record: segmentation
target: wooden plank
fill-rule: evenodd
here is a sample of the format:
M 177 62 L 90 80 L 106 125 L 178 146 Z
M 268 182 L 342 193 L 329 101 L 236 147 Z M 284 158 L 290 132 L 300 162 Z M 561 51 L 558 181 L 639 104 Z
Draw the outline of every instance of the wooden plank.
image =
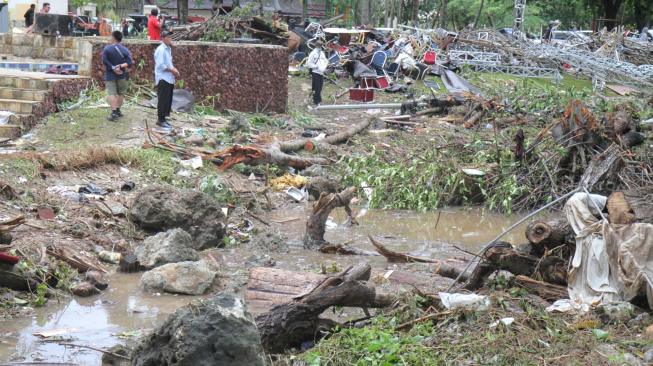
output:
M 268 311 L 272 306 L 290 301 L 292 298 L 308 291 L 319 282 L 323 280 L 326 276 L 315 273 L 305 272 L 299 272 L 273 268 L 261 267 L 255 267 L 250 270 L 250 275 L 245 294 L 245 300 L 250 311 L 254 314 L 259 314 Z

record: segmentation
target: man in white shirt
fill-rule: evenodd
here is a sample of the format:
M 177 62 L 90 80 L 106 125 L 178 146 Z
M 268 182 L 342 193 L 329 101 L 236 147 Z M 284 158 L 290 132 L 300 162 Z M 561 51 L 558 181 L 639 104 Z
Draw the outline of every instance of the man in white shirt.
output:
M 179 73 L 172 63 L 172 55 L 171 51 L 172 39 L 172 31 L 163 31 L 161 35 L 162 44 L 157 47 L 154 54 L 155 64 L 155 83 L 157 90 L 157 116 L 158 114 L 157 126 L 168 129 L 173 127 L 165 120 L 170 114 L 173 96 L 174 86 L 176 81 L 175 77 L 179 77 Z
M 312 81 L 313 102 L 316 107 L 322 102 L 321 95 L 324 78 L 324 74 L 328 65 L 328 60 L 323 50 L 323 42 L 318 39 L 315 43 L 315 47 L 308 57 L 307 65 L 311 73 Z

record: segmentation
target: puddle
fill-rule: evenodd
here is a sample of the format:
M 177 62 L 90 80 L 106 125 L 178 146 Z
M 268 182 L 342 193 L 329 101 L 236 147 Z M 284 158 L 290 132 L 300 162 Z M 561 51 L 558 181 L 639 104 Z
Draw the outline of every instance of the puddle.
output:
M 84 365 L 101 365 L 101 354 L 91 350 L 61 346 L 55 342 L 45 342 L 32 334 L 38 332 L 65 329 L 62 336 L 72 343 L 102 348 L 126 342 L 120 335 L 144 333 L 157 325 L 176 309 L 198 298 L 163 294 L 157 296 L 142 292 L 139 287 L 140 274 L 116 274 L 109 275 L 110 287 L 102 295 L 88 299 L 77 298 L 64 300 L 59 304 L 51 300 L 45 308 L 37 308 L 33 317 L 0 322 L 0 361 L 28 361 L 69 362 Z M 484 244 L 522 217 L 515 215 L 508 217 L 475 209 L 446 209 L 439 214 L 439 222 L 437 212 L 421 213 L 402 211 L 367 210 L 365 214 L 357 219 L 361 225 L 350 227 L 341 224 L 347 219 L 343 210 L 335 210 L 331 218 L 338 226 L 327 229 L 325 238 L 332 243 L 345 243 L 358 248 L 373 251 L 366 235 L 372 235 L 378 238 L 391 249 L 440 259 L 464 256 L 454 245 L 469 251 L 477 251 Z M 224 267 L 221 272 L 227 276 L 246 273 L 243 263 L 252 255 L 269 255 L 276 263 L 277 268 L 315 271 L 320 264 L 337 262 L 340 268 L 363 260 L 369 261 L 376 270 L 383 270 L 389 266 L 383 257 L 366 257 L 325 255 L 302 249 L 302 241 L 306 218 L 310 209 L 310 204 L 290 209 L 274 211 L 264 218 L 288 238 L 287 243 L 290 249 L 288 253 L 262 253 L 240 248 L 219 251 L 219 259 Z M 513 243 L 525 242 L 522 226 L 503 239 Z

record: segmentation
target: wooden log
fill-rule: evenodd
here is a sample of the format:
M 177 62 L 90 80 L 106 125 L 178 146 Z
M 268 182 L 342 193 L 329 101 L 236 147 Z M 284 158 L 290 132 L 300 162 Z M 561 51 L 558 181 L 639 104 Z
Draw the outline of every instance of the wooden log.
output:
M 653 205 L 650 203 L 653 202 L 653 187 L 649 187 L 627 190 L 623 191 L 624 198 L 628 205 L 634 216 L 634 222 L 653 223 Z
M 354 125 L 347 129 L 338 133 L 328 136 L 321 141 L 317 141 L 314 139 L 306 138 L 283 142 L 279 144 L 279 149 L 283 152 L 294 152 L 303 149 L 307 144 L 310 146 L 318 146 L 322 144 L 326 144 L 333 145 L 345 142 L 357 134 L 362 132 L 369 127 L 373 120 L 373 118 L 371 118 Z
M 556 284 L 563 285 L 567 285 L 567 271 L 568 261 L 560 257 L 551 255 L 542 258 L 518 251 L 508 244 L 501 242 L 487 250 L 483 259 L 475 269 L 466 284 L 465 288 L 472 290 L 479 288 L 488 275 L 497 270 L 505 270 L 515 275 L 521 275 L 542 278 L 544 281 Z
M 319 251 L 326 254 L 354 255 L 369 256 L 377 256 L 377 253 L 352 247 L 348 245 L 344 244 L 338 244 L 326 243 L 319 248 Z
M 292 301 L 293 298 L 309 291 L 319 283 L 325 279 L 325 275 L 309 272 L 298 272 L 274 268 L 260 267 L 255 267 L 250 270 L 249 277 L 245 293 L 245 300 L 250 311 L 256 315 L 269 311 L 273 306 Z
M 608 219 L 611 224 L 629 224 L 635 222 L 635 215 L 623 192 L 618 191 L 612 193 L 608 198 L 607 203 L 608 215 Z
M 107 270 L 100 266 L 95 264 L 91 263 L 89 258 L 84 258 L 78 254 L 72 253 L 64 248 L 58 247 L 53 245 L 47 247 L 46 253 L 52 256 L 69 264 L 72 268 L 76 269 L 81 272 L 86 272 L 90 270 L 97 271 L 103 273 L 107 273 Z
M 219 169 L 225 170 L 237 164 L 242 163 L 248 165 L 257 165 L 272 164 L 280 166 L 289 166 L 298 169 L 304 169 L 312 165 L 326 165 L 330 163 L 328 159 L 316 157 L 304 157 L 293 155 L 289 155 L 280 150 L 278 146 L 267 147 L 250 145 L 246 146 L 234 145 L 210 156 L 210 160 L 217 160 L 221 162 L 218 165 Z
M 326 221 L 331 211 L 338 207 L 344 207 L 351 218 L 351 210 L 349 204 L 356 191 L 356 187 L 350 187 L 338 193 L 321 194 L 317 202 L 314 203 L 312 212 L 306 224 L 306 231 L 304 239 L 304 247 L 309 249 L 321 246 L 325 244 L 324 236 L 326 225 Z
M 514 284 L 522 287 L 544 299 L 550 301 L 555 301 L 559 299 L 564 299 L 568 298 L 568 291 L 566 287 L 545 282 L 539 281 L 523 275 L 518 275 L 513 280 Z
M 431 263 L 436 264 L 435 273 L 441 276 L 454 279 L 458 277 L 462 271 L 439 260 L 428 258 L 414 256 L 403 253 L 392 251 L 370 235 L 368 237 L 378 252 L 385 257 L 389 262 L 400 263 L 411 263 L 415 262 L 422 263 Z M 467 280 L 467 276 L 463 274 L 462 280 Z
M 582 176 L 579 185 L 581 186 L 585 186 L 588 191 L 592 191 L 595 185 L 600 182 L 608 180 L 619 172 L 624 167 L 624 162 L 622 157 L 623 151 L 617 144 L 613 144 L 603 152 L 595 156 L 590 162 Z
M 573 230 L 566 219 L 554 219 L 546 221 L 540 220 L 535 220 L 528 225 L 525 231 L 526 238 L 529 240 L 534 250 L 533 254 L 541 256 L 545 253 L 545 251 L 564 244 L 573 238 Z
M 332 306 L 361 307 L 385 307 L 391 305 L 395 299 L 392 295 L 377 294 L 375 288 L 365 281 L 370 279 L 371 267 L 366 263 L 361 263 L 342 272 L 337 275 L 326 278 L 310 291 L 303 295 L 295 297 L 292 301 L 273 307 L 269 312 L 256 317 L 256 324 L 261 335 L 261 341 L 264 348 L 268 353 L 282 353 L 290 348 L 300 346 L 304 341 L 319 339 L 319 327 L 323 323 L 319 316 L 322 312 Z
M 25 223 L 26 219 L 23 215 L 20 215 L 13 218 L 2 221 L 0 221 L 0 232 L 8 232 Z

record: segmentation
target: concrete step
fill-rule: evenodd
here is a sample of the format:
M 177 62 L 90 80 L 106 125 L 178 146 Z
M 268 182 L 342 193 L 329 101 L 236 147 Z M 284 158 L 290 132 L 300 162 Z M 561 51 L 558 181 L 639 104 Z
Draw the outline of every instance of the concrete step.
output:
M 47 93 L 47 90 L 28 89 L 24 89 L 8 87 L 0 87 L 0 99 L 10 99 L 32 101 L 42 101 Z
M 0 75 L 0 87 L 4 87 L 22 89 L 45 90 L 50 90 L 50 84 L 49 80 L 45 79 L 35 79 L 27 77 L 20 77 L 8 76 Z
M 33 101 L 29 101 L 12 99 L 0 99 L 0 111 L 8 111 L 14 113 L 25 114 L 29 114 L 33 113 L 33 106 L 40 102 Z
M 5 138 L 13 139 L 17 138 L 21 136 L 22 129 L 19 125 L 9 124 L 3 124 L 5 125 L 0 125 L 0 139 Z
M 71 71 L 76 73 L 78 70 L 78 64 L 74 63 L 67 63 L 56 61 L 45 61 L 47 60 L 39 61 L 29 61 L 25 60 L 19 61 L 6 61 L 2 60 L 4 61 L 0 61 L 0 69 L 11 69 L 32 72 L 48 72 L 49 69 L 55 68 L 59 70 Z

